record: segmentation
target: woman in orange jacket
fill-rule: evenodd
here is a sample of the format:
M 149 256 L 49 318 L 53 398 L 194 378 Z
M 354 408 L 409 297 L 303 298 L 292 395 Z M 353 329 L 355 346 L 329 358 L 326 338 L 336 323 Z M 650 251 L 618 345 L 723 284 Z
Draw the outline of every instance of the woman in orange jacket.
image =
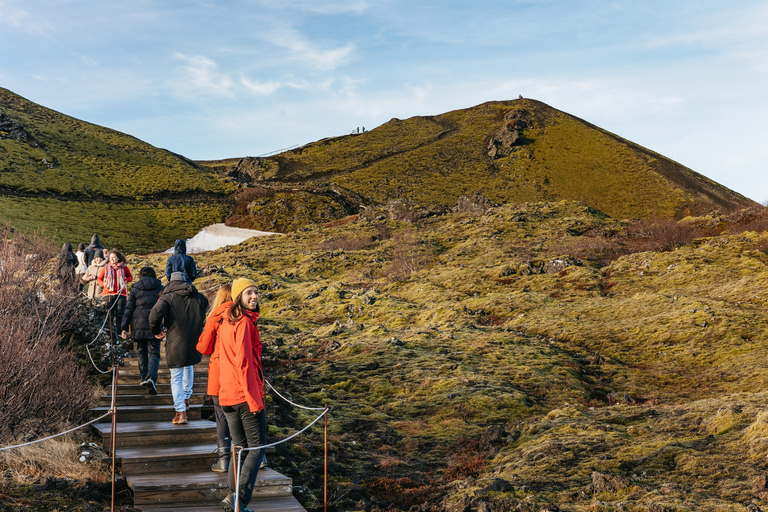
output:
M 259 314 L 258 290 L 255 282 L 249 279 L 240 278 L 233 281 L 232 288 L 233 303 L 223 314 L 223 320 L 219 327 L 217 342 L 219 346 L 219 401 L 227 420 L 234 445 L 246 448 L 253 448 L 265 445 L 267 430 L 264 402 L 264 379 L 261 358 L 262 346 L 257 325 Z M 236 489 L 235 469 L 237 464 L 229 464 L 228 495 L 221 503 L 224 509 L 231 512 L 246 512 L 254 490 L 254 484 L 266 449 L 246 451 L 240 470 L 239 485 Z M 235 508 L 235 491 L 239 496 L 239 509 Z
M 207 393 L 213 400 L 217 431 L 218 459 L 212 466 L 212 471 L 224 473 L 228 471 L 231 455 L 231 441 L 227 421 L 219 402 L 219 377 L 220 373 L 219 360 L 219 349 L 220 343 L 216 343 L 220 325 L 224 322 L 225 315 L 232 306 L 231 289 L 231 284 L 225 284 L 220 287 L 210 307 L 203 332 L 200 337 L 196 347 L 197 351 L 203 354 L 210 354 L 208 370 L 208 376 Z
M 121 335 L 122 318 L 125 310 L 128 292 L 126 284 L 132 281 L 132 275 L 126 264 L 126 259 L 124 255 L 115 248 L 108 252 L 107 262 L 99 272 L 97 279 L 97 284 L 103 288 L 102 296 L 107 298 L 106 306 L 110 316 L 111 330 L 115 340 Z

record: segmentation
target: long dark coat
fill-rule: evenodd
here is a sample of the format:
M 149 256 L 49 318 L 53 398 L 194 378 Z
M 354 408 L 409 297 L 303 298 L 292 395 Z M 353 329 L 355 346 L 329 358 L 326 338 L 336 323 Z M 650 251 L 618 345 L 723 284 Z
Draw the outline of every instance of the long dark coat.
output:
M 128 297 L 122 323 L 121 329 L 126 332 L 130 326 L 131 332 L 131 338 L 135 340 L 156 339 L 151 330 L 149 318 L 151 309 L 155 305 L 162 290 L 163 286 L 159 279 L 145 275 L 132 285 L 130 293 Z
M 169 368 L 177 368 L 196 364 L 201 361 L 202 356 L 196 349 L 196 344 L 204 327 L 206 311 L 208 307 L 208 300 L 192 284 L 185 281 L 170 281 L 163 289 L 149 316 L 150 327 L 153 334 L 160 334 L 164 326 L 167 330 L 166 335 L 166 361 Z

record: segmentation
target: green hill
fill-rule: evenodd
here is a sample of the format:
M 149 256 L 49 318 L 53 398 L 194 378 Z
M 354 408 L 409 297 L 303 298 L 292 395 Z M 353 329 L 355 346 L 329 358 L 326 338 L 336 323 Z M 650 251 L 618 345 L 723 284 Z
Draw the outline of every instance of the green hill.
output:
M 94 232 L 99 232 L 106 243 L 128 250 L 143 250 L 165 247 L 176 238 L 191 236 L 204 225 L 222 220 L 230 208 L 228 196 L 235 190 L 234 186 L 219 179 L 207 169 L 168 151 L 156 148 L 131 136 L 69 117 L 31 102 L 5 89 L 0 88 L 0 219 L 19 228 L 45 229 L 55 233 L 58 241 L 87 242 Z
M 333 215 L 322 200 L 315 208 L 296 210 L 287 198 L 300 186 L 324 192 L 333 184 L 363 197 L 357 209 L 394 200 L 410 200 L 427 209 L 454 204 L 460 196 L 478 192 L 496 203 L 519 203 L 568 199 L 581 201 L 616 218 L 680 217 L 755 206 L 754 202 L 671 160 L 570 115 L 535 100 L 522 99 L 503 102 L 492 102 L 435 116 L 394 119 L 368 132 L 326 139 L 270 157 L 235 159 L 201 163 L 217 171 L 272 190 L 282 202 L 281 209 L 270 208 L 261 197 L 258 202 L 249 201 L 251 215 L 232 220 L 239 225 L 275 229 L 275 211 L 299 217 L 292 224 L 327 221 Z M 338 215 L 353 213 L 348 208 Z

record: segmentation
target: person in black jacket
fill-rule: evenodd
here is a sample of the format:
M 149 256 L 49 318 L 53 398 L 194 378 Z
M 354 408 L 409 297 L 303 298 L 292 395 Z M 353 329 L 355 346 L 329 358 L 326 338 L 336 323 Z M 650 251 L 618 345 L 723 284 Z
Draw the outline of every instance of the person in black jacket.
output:
M 90 266 L 97 252 L 100 254 L 106 249 L 100 244 L 100 239 L 98 235 L 94 233 L 92 237 L 91 242 L 84 250 L 84 255 L 86 266 Z M 102 255 L 104 259 L 108 259 L 106 255 Z
M 70 241 L 63 244 L 62 249 L 57 258 L 55 268 L 56 274 L 60 281 L 62 292 L 67 293 L 72 293 L 76 290 L 75 270 L 78 264 L 77 256 L 73 253 Z
M 182 272 L 173 272 L 169 281 L 162 291 L 157 302 L 150 312 L 149 320 L 152 333 L 159 339 L 166 338 L 166 362 L 171 371 L 171 387 L 176 415 L 171 423 L 176 424 L 187 424 L 186 411 L 193 385 L 193 365 L 201 362 L 202 356 L 196 349 L 196 344 L 203 330 L 209 300 L 190 283 L 185 281 Z
M 174 254 L 168 258 L 165 271 L 166 276 L 169 281 L 173 272 L 181 272 L 184 276 L 184 281 L 192 282 L 197 276 L 197 270 L 195 262 L 193 258 L 186 254 L 186 243 L 182 238 L 175 241 L 174 250 Z
M 156 387 L 160 355 L 160 342 L 151 331 L 149 319 L 151 309 L 156 303 L 163 288 L 161 281 L 157 279 L 155 270 L 150 267 L 143 267 L 139 273 L 140 279 L 132 285 L 128 298 L 121 326 L 122 331 L 121 338 L 127 339 L 129 328 L 131 337 L 136 342 L 139 368 L 142 380 L 141 384 L 149 388 L 149 393 L 153 395 L 157 394 L 157 387 Z

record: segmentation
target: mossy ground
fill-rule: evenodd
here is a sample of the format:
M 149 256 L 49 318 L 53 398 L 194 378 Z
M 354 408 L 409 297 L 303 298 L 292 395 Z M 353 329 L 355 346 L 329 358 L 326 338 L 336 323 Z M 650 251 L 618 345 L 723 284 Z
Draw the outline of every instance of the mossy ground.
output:
M 208 275 L 195 282 L 202 290 L 244 275 L 260 284 L 267 376 L 275 387 L 307 405 L 332 405 L 330 436 L 332 500 L 346 511 L 370 507 L 372 495 L 406 509 L 421 502 L 468 503 L 471 508 L 502 503 L 557 504 L 561 510 L 742 510 L 744 501 L 767 504 L 768 421 L 762 411 L 768 374 L 763 363 L 766 340 L 766 234 L 753 232 L 700 239 L 669 252 L 645 252 L 626 255 L 605 266 L 589 260 L 547 273 L 529 273 L 538 262 L 566 260 L 594 242 L 595 233 L 620 233 L 625 226 L 580 203 L 559 202 L 493 208 L 483 215 L 450 214 L 426 219 L 418 223 L 361 221 L 254 239 L 197 257 L 198 266 Z M 276 454 L 276 465 L 317 496 L 322 448 L 318 430 Z M 588 491 L 593 471 L 629 479 L 620 490 Z M 276 399 L 270 405 L 281 412 L 279 425 L 287 434 L 310 418 L 307 413 L 290 412 Z M 131 259 L 131 265 L 165 265 L 163 255 Z M 493 491 L 495 478 L 506 480 L 512 487 Z

